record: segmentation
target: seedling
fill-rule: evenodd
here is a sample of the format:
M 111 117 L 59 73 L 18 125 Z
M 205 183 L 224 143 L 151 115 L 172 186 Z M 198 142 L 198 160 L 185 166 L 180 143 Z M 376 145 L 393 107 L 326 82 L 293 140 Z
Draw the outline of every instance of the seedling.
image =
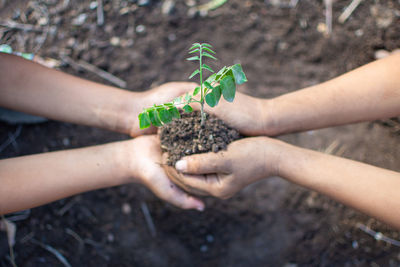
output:
M 170 122 L 175 118 L 179 119 L 181 117 L 177 107 L 180 106 L 187 113 L 193 112 L 192 103 L 199 103 L 201 107 L 201 125 L 204 125 L 205 119 L 204 104 L 206 103 L 211 107 L 215 107 L 219 102 L 222 95 L 226 101 L 231 102 L 234 100 L 236 89 L 236 84 L 240 85 L 248 80 L 247 79 L 240 64 L 236 64 L 228 67 L 224 67 L 215 74 L 212 68 L 204 63 L 205 58 L 216 60 L 215 53 L 212 49 L 212 45 L 205 43 L 194 43 L 189 50 L 189 54 L 198 54 L 195 56 L 191 56 L 186 60 L 199 62 L 199 67 L 190 75 L 189 80 L 199 74 L 200 86 L 195 88 L 192 94 L 186 93 L 186 95 L 177 98 L 170 102 L 145 108 L 143 112 L 139 114 L 139 119 L 140 129 L 148 128 L 152 124 L 158 127 Z M 213 73 L 205 81 L 203 78 L 203 70 Z M 193 98 L 200 93 L 200 99 Z

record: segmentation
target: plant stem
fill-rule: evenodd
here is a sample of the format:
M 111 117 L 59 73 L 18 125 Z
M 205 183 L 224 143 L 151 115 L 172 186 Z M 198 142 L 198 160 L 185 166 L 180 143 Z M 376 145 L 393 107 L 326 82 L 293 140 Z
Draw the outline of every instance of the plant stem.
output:
M 201 125 L 204 125 L 205 114 L 204 113 L 204 94 L 203 89 L 202 72 L 202 46 L 200 46 L 200 54 L 199 59 L 200 67 L 199 71 L 200 70 L 199 76 L 200 74 L 200 86 L 201 98 L 200 102 L 201 106 Z

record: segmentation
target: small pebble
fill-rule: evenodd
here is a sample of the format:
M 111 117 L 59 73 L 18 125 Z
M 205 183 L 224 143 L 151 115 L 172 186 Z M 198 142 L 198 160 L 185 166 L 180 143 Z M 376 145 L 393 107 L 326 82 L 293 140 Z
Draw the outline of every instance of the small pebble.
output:
M 176 35 L 173 33 L 172 33 L 168 35 L 168 40 L 172 42 L 176 40 Z
M 90 3 L 89 8 L 93 10 L 94 9 L 96 9 L 98 5 L 96 1 L 94 1 Z
M 200 251 L 203 252 L 207 252 L 208 250 L 208 246 L 207 245 L 203 245 L 200 247 Z
M 206 236 L 206 238 L 207 242 L 211 243 L 215 240 L 214 239 L 213 235 L 209 234 Z
M 175 1 L 173 0 L 164 0 L 164 2 L 162 6 L 162 14 L 167 15 L 171 13 L 174 8 L 175 4 Z
M 381 50 L 376 50 L 374 54 L 375 59 L 381 59 L 386 57 L 390 55 L 390 52 L 386 50 L 380 49 Z
M 138 25 L 136 28 L 136 32 L 139 33 L 144 33 L 146 31 L 146 27 L 143 25 Z
M 130 214 L 132 209 L 131 208 L 130 204 L 126 203 L 125 202 L 122 206 L 122 212 L 127 215 Z
M 120 38 L 115 36 L 111 38 L 110 41 L 111 45 L 116 46 L 118 46 L 120 43 Z
M 359 29 L 355 31 L 355 35 L 358 37 L 364 36 L 363 35 L 364 33 L 362 29 Z
M 42 17 L 38 20 L 38 24 L 42 26 L 45 25 L 49 24 L 48 23 L 48 19 L 46 17 Z
M 63 138 L 63 140 L 62 141 L 64 146 L 69 146 L 70 144 L 70 140 L 67 138 Z
M 138 3 L 139 6 L 146 6 L 150 4 L 150 1 L 148 0 L 139 0 Z
M 308 25 L 308 24 L 306 19 L 300 19 L 299 22 L 300 26 L 302 29 L 306 29 Z
M 84 24 L 86 20 L 87 16 L 84 12 L 83 14 L 81 14 L 77 17 L 72 20 L 72 25 L 76 26 L 80 26 Z
M 70 37 L 67 41 L 67 46 L 69 47 L 73 47 L 75 45 L 76 41 L 76 39 L 71 37 L 71 39 Z
M 357 241 L 355 239 L 352 243 L 352 247 L 355 249 L 357 249 L 359 246 Z
M 115 239 L 113 234 L 111 233 L 110 232 L 107 236 L 107 240 L 110 242 L 113 242 Z

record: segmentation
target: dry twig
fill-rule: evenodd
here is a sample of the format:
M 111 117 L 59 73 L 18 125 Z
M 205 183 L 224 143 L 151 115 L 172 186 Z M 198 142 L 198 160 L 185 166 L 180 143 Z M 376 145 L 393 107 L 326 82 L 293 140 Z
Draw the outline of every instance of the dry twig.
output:
M 363 224 L 359 223 L 357 223 L 356 227 L 368 234 L 375 238 L 377 240 L 381 240 L 395 246 L 400 247 L 400 241 L 393 239 L 383 235 L 381 232 L 377 232 L 373 230 L 367 226 Z
M 104 16 L 103 1 L 101 0 L 97 0 L 97 23 L 100 27 L 101 26 L 104 24 Z
M 74 231 L 69 228 L 67 228 L 66 231 L 66 233 L 70 235 L 76 240 L 79 242 L 79 249 L 78 249 L 80 253 L 83 250 L 84 244 L 85 243 L 83 239 Z
M 359 5 L 362 1 L 363 0 L 353 0 L 350 4 L 343 12 L 339 17 L 338 20 L 340 23 L 344 23 L 351 15 L 354 11 Z
M 64 0 L 63 2 L 59 4 L 54 8 L 50 10 L 50 14 L 56 14 L 64 11 L 68 8 L 70 1 L 71 0 Z
M 326 35 L 327 33 L 328 37 L 332 32 L 332 0 L 325 0 L 325 8 L 326 6 L 325 13 L 326 19 L 325 23 L 327 27 Z
M 156 229 L 154 224 L 150 213 L 146 203 L 145 202 L 141 202 L 141 208 L 144 215 L 145 219 L 146 222 L 150 232 L 153 237 L 156 237 Z
M 25 31 L 42 32 L 44 28 L 29 24 L 24 24 L 18 23 L 14 21 L 10 20 L 5 20 L 7 21 L 0 21 L 0 26 L 5 27 L 11 29 L 21 30 Z
M 3 214 L 1 217 L 2 221 L 1 219 L 0 229 L 4 229 L 7 234 L 8 245 L 9 247 L 10 261 L 13 267 L 16 267 L 14 251 L 13 246 L 14 248 L 15 241 L 16 229 L 16 225 L 5 218 Z
M 65 55 L 61 55 L 61 59 L 66 63 L 77 69 L 83 69 L 87 71 L 91 72 L 108 81 L 122 88 L 126 88 L 127 84 L 126 81 L 123 80 L 103 70 L 102 70 L 95 66 L 86 62 L 81 60 L 79 61 L 75 61 L 71 58 L 70 57 Z
M 14 134 L 10 134 L 8 135 L 9 137 L 6 142 L 5 142 L 1 145 L 0 146 L 0 153 L 11 144 L 13 144 L 14 148 L 18 145 L 16 145 L 16 140 L 20 134 L 22 129 L 22 125 L 19 125 L 16 130 Z
M 71 200 L 66 204 L 58 211 L 57 210 L 57 215 L 62 216 L 78 201 L 76 200 L 78 199 L 74 198 Z
M 52 254 L 66 267 L 71 267 L 71 266 L 65 257 L 58 251 L 54 248 L 50 246 L 36 240 L 36 239 L 32 239 L 29 241 L 37 245 L 38 245 Z

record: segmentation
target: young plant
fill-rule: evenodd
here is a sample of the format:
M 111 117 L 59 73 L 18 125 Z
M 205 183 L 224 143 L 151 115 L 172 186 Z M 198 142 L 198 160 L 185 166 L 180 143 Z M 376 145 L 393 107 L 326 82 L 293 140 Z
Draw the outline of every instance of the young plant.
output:
M 194 43 L 189 50 L 189 54 L 198 54 L 188 58 L 189 61 L 198 61 L 199 65 L 198 69 L 194 70 L 189 79 L 199 75 L 200 86 L 195 88 L 192 94 L 186 93 L 186 95 L 177 98 L 170 102 L 159 105 L 154 105 L 148 108 L 145 108 L 143 112 L 139 114 L 139 119 L 140 129 L 148 128 L 152 124 L 159 127 L 167 123 L 171 122 L 173 118 L 180 118 L 180 114 L 177 107 L 180 106 L 187 113 L 193 112 L 192 103 L 199 103 L 201 108 L 201 124 L 203 125 L 205 121 L 204 103 L 206 103 L 211 107 L 215 107 L 219 102 L 222 95 L 226 101 L 231 102 L 234 100 L 236 89 L 236 84 L 240 85 L 248 80 L 247 79 L 240 64 L 236 64 L 228 67 L 225 66 L 215 74 L 212 68 L 204 63 L 205 58 L 216 60 L 215 53 L 212 49 L 212 45 L 205 43 Z M 203 75 L 205 70 L 214 73 L 204 80 Z M 193 98 L 200 93 L 200 99 Z

